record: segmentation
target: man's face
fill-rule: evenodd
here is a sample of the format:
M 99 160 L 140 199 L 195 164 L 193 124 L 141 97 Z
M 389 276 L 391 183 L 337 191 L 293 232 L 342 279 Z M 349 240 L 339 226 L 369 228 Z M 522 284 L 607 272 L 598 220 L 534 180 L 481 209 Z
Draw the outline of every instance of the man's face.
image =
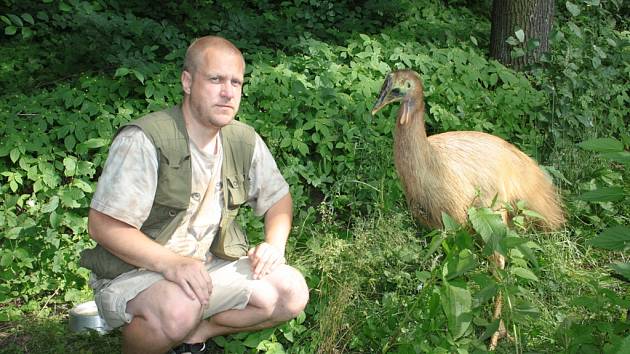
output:
M 240 103 L 245 70 L 243 61 L 241 56 L 230 51 L 217 48 L 210 48 L 200 55 L 199 61 L 194 73 L 184 71 L 182 75 L 182 85 L 185 92 L 189 94 L 188 101 L 193 117 L 199 124 L 216 128 L 220 128 L 230 123 L 238 111 Z

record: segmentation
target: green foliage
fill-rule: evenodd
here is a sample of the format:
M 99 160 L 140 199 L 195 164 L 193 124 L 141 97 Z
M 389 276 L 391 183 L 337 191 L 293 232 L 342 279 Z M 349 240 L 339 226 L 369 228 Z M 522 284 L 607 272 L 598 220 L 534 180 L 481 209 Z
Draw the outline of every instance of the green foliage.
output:
M 176 86 L 178 71 L 174 65 L 164 64 L 158 73 L 152 74 L 139 68 L 131 70 L 133 76 L 112 79 L 106 76 L 84 74 L 71 83 L 61 83 L 53 88 L 31 95 L 4 95 L 1 110 L 4 124 L 0 128 L 4 143 L 0 148 L 0 188 L 2 192 L 0 210 L 0 229 L 1 239 L 0 261 L 2 265 L 0 291 L 0 304 L 17 300 L 27 303 L 39 297 L 86 287 L 87 271 L 77 266 L 78 252 L 92 243 L 87 236 L 86 223 L 87 210 L 99 171 L 106 159 L 107 148 L 115 130 L 119 125 L 152 109 L 158 109 L 174 102 L 180 89 Z M 16 317 L 21 311 L 0 314 L 3 319 Z M 56 302 L 78 300 L 71 296 L 51 299 Z
M 602 153 L 601 157 L 614 163 L 621 163 L 626 170 L 630 165 L 629 152 L 624 150 L 621 142 L 612 138 L 600 138 L 585 141 L 577 145 L 583 149 Z M 595 238 L 589 240 L 589 244 L 601 248 L 626 252 L 630 249 L 630 227 L 621 224 L 606 228 L 602 233 Z M 603 203 L 610 202 L 617 202 L 623 205 L 627 204 L 626 200 L 630 197 L 630 191 L 628 181 L 620 180 L 623 184 L 604 187 L 598 187 L 595 189 L 584 193 L 579 196 L 580 200 Z M 616 263 L 610 266 L 616 272 L 630 281 L 629 273 L 630 263 Z
M 409 215 L 399 214 L 372 217 L 356 221 L 352 229 L 345 231 L 353 236 L 350 240 L 340 239 L 338 234 L 323 233 L 318 227 L 311 231 L 318 236 L 309 240 L 310 258 L 322 276 L 308 279 L 317 296 L 310 306 L 318 309 L 319 334 L 312 333 L 313 340 L 323 352 L 445 352 L 487 350 L 485 342 L 498 327 L 498 320 L 492 319 L 493 298 L 499 294 L 504 295 L 506 306 L 503 319 L 510 330 L 519 329 L 517 338 L 521 338 L 521 327 L 529 326 L 539 311 L 531 300 L 538 282 L 539 246 L 532 241 L 519 237 L 515 230 L 506 228 L 498 213 L 483 208 L 470 210 L 471 224 L 465 227 L 458 225 L 445 215 L 446 230 L 423 235 L 414 230 L 415 226 L 404 224 Z M 502 270 L 497 269 L 486 255 L 497 251 L 505 254 L 508 266 Z M 342 333 L 351 329 L 349 334 Z
M 568 1 L 564 4 L 567 11 L 559 11 L 556 21 L 556 30 L 550 43 L 554 49 L 543 60 L 543 65 L 540 70 L 535 70 L 535 75 L 540 75 L 544 82 L 539 82 L 541 87 L 551 99 L 551 111 L 556 138 L 567 137 L 584 140 L 598 135 L 617 136 L 628 143 L 628 120 L 627 109 L 630 99 L 624 83 L 630 71 L 628 64 L 630 52 L 629 47 L 630 43 L 627 32 L 627 20 L 620 12 L 622 6 L 620 1 L 581 1 L 574 3 Z
M 619 352 L 628 342 L 628 234 L 628 144 L 629 27 L 621 0 L 559 2 L 551 48 L 539 64 L 520 74 L 486 58 L 490 34 L 489 1 L 394 1 L 182 1 L 150 6 L 141 1 L 6 1 L 0 7 L 0 34 L 3 58 L 0 68 L 0 312 L 0 320 L 14 320 L 26 314 L 39 314 L 40 318 L 90 297 L 86 270 L 77 267 L 78 251 L 92 244 L 86 229 L 86 213 L 114 131 L 124 122 L 180 101 L 179 73 L 184 50 L 193 38 L 213 32 L 225 36 L 242 48 L 248 67 L 239 119 L 253 125 L 268 144 L 292 190 L 296 213 L 288 257 L 304 274 L 312 291 L 310 304 L 302 316 L 271 330 L 216 338 L 214 344 L 229 353 L 393 352 L 482 352 L 499 324 L 491 315 L 493 297 L 501 293 L 507 303 L 503 318 L 515 342 L 504 342 L 498 350 L 552 352 Z M 507 228 L 491 208 L 470 209 L 470 224 L 461 227 L 444 215 L 445 230 L 427 233 L 410 223 L 392 160 L 392 136 L 395 108 L 374 119 L 369 113 L 383 79 L 390 70 L 408 67 L 422 73 L 425 89 L 428 133 L 452 130 L 480 130 L 504 137 L 538 160 L 563 189 L 570 221 L 565 232 L 542 234 L 527 229 L 524 217 L 538 217 L 528 210 L 516 209 L 513 227 Z M 46 351 L 111 352 L 117 341 L 78 338 L 46 323 L 37 325 L 43 332 L 28 331 L 19 321 L 0 331 L 1 347 L 13 351 Z M 262 236 L 263 223 L 249 215 L 240 217 L 255 242 Z M 488 257 L 496 252 L 507 256 L 507 268 L 495 271 Z M 528 48 L 517 28 L 512 42 L 524 52 Z M 52 343 L 47 349 L 35 342 L 39 340 Z

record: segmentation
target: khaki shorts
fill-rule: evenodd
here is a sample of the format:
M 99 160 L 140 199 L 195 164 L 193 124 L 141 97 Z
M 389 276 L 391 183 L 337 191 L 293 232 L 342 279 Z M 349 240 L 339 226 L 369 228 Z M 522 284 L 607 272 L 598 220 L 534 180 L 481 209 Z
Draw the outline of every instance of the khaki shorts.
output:
M 152 271 L 136 269 L 122 274 L 114 279 L 96 279 L 93 275 L 90 280 L 90 285 L 93 289 L 96 302 L 100 316 L 104 318 L 108 325 L 115 328 L 131 322 L 133 316 L 126 312 L 127 302 L 136 297 L 139 293 L 148 288 L 158 281 L 164 279 L 161 274 Z M 232 309 L 243 309 L 249 301 L 253 281 L 250 263 L 248 257 L 243 257 L 236 261 L 227 261 L 214 257 L 206 266 L 213 283 L 213 289 L 209 300 L 209 304 L 203 314 L 204 319 L 221 312 Z

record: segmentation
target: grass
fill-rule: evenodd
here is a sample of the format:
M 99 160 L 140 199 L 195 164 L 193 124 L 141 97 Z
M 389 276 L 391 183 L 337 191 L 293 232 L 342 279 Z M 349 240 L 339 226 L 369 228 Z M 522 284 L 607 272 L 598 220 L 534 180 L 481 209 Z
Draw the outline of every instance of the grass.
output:
M 433 336 L 439 341 L 447 339 L 443 320 L 431 314 L 432 294 L 421 291 L 426 279 L 421 273 L 440 266 L 439 253 L 429 258 L 423 257 L 428 245 L 427 232 L 413 223 L 407 212 L 380 212 L 371 216 L 355 219 L 349 224 L 340 225 L 333 219 L 326 216 L 324 222 L 310 226 L 305 232 L 309 241 L 295 252 L 294 258 L 298 266 L 306 272 L 311 288 L 311 298 L 306 325 L 308 329 L 295 339 L 296 347 L 284 341 L 287 352 L 322 353 L 408 352 L 410 343 Z M 607 289 L 618 295 L 619 300 L 628 301 L 629 283 L 612 278 L 606 266 L 612 260 L 621 260 L 622 254 L 594 249 L 584 244 L 585 239 L 570 229 L 553 233 L 532 233 L 525 236 L 538 244 L 539 280 L 527 289 L 531 301 L 539 311 L 535 317 L 516 320 L 509 330 L 518 336 L 519 342 L 503 341 L 496 352 L 518 352 L 531 351 L 544 353 L 583 352 L 584 348 L 601 348 L 612 340 L 601 328 L 612 328 L 613 335 L 630 336 L 630 324 L 626 308 L 605 299 Z M 104 336 L 94 333 L 73 333 L 68 329 L 67 314 L 60 306 L 55 314 L 40 310 L 17 321 L 0 324 L 0 353 L 111 353 L 120 351 L 120 332 L 116 331 Z
M 71 332 L 68 326 L 68 319 L 66 314 L 56 314 L 49 317 L 26 316 L 18 321 L 0 323 L 0 353 L 83 353 L 100 353 L 107 354 L 120 352 L 120 331 L 114 331 L 106 335 L 101 335 L 95 332 L 85 332 L 75 333 Z

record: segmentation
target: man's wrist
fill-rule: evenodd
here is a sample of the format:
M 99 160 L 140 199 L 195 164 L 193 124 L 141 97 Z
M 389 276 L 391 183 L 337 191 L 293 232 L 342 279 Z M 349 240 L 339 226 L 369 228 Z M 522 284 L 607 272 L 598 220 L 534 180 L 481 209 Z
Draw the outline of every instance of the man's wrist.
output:
M 280 245 L 274 244 L 270 242 L 266 241 L 262 242 L 270 246 L 280 253 L 283 257 L 285 253 L 285 249 L 284 245 Z

